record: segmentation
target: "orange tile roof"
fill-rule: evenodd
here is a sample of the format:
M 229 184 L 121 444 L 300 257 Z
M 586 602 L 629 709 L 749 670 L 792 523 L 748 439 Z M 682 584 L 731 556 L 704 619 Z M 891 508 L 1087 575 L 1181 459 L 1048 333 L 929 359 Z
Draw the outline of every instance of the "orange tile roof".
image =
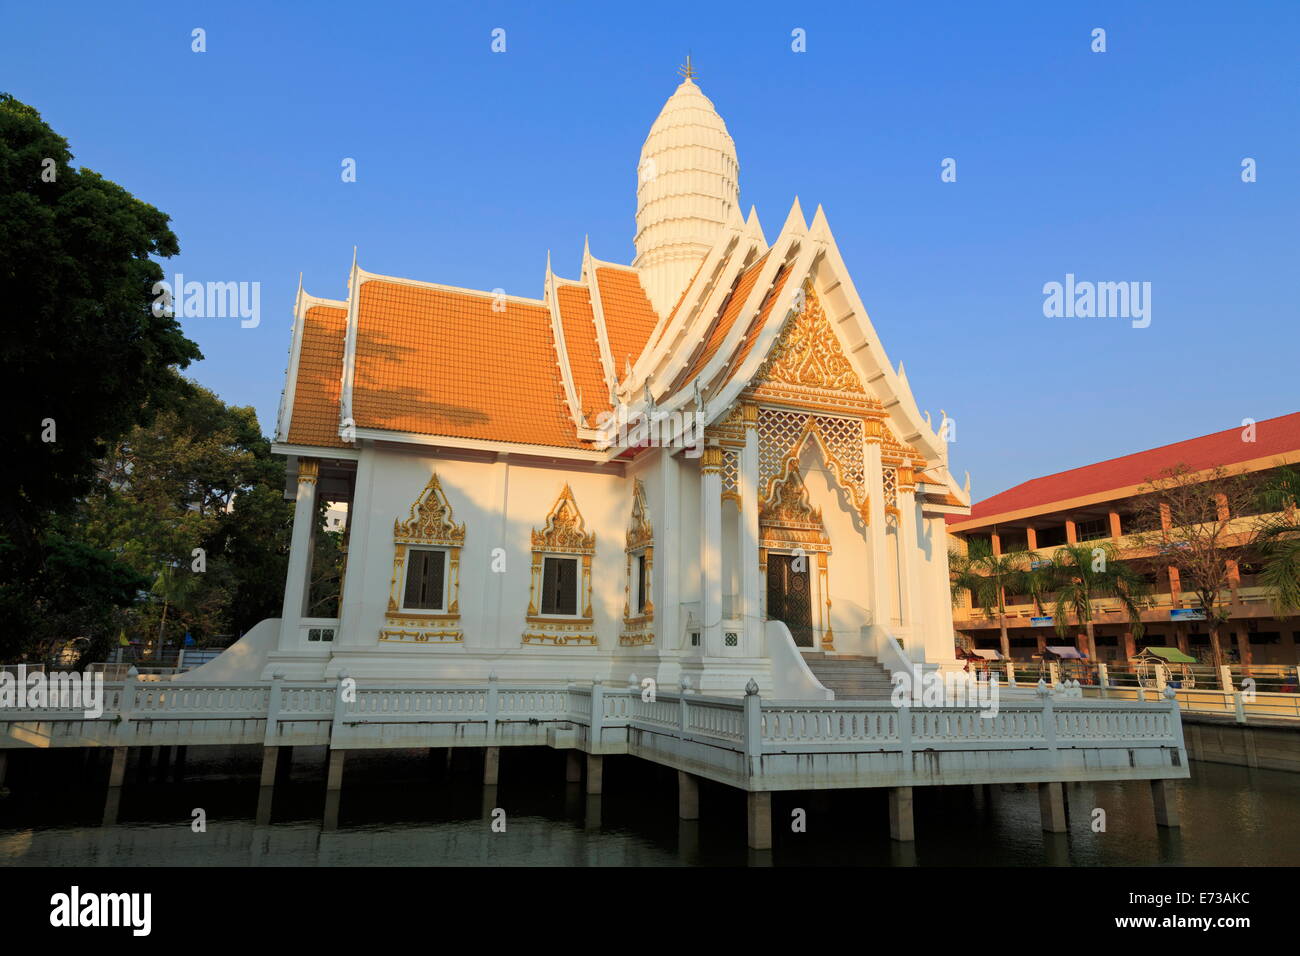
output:
M 744 363 L 759 336 L 766 325 L 774 306 L 777 301 L 793 267 L 793 263 L 785 263 L 778 272 L 772 287 L 765 298 L 759 311 L 747 330 L 734 359 L 728 381 Z
M 558 284 L 556 290 L 562 327 L 575 387 L 580 391 L 584 414 L 589 425 L 595 425 L 598 414 L 611 408 L 608 399 L 609 389 L 605 379 L 588 288 L 584 286 Z
M 691 365 L 678 379 L 673 391 L 685 386 L 701 373 L 726 338 L 750 293 L 767 257 L 767 252 L 740 274 L 719 313 L 712 323 L 705 337 L 705 343 Z
M 350 447 L 338 435 L 340 420 L 339 406 L 347 313 L 343 308 L 314 306 L 307 309 L 304 316 L 296 382 L 290 413 L 290 426 L 286 441 L 291 444 L 337 448 Z
M 1257 422 L 1254 442 L 1242 442 L 1242 427 L 1236 427 L 1208 435 L 1163 446 L 1028 481 L 973 505 L 971 516 L 949 516 L 949 523 L 986 519 L 1027 509 L 1046 507 L 1058 502 L 1140 486 L 1163 470 L 1182 464 L 1197 472 L 1222 465 L 1228 467 L 1249 461 L 1300 452 L 1300 412 Z
M 634 365 L 644 349 L 658 319 L 635 271 L 598 266 L 595 272 L 615 374 L 621 376 L 629 361 Z
M 493 297 L 372 279 L 360 285 L 352 411 L 358 427 L 440 436 L 574 448 L 590 447 L 577 439 L 564 395 L 549 311 L 544 305 L 507 301 L 504 311 L 492 311 Z

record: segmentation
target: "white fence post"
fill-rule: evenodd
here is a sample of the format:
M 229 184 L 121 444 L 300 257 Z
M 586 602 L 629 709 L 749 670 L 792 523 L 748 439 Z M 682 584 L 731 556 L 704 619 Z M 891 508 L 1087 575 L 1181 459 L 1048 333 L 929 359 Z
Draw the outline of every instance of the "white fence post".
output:
M 1042 713 L 1043 729 L 1048 749 L 1055 756 L 1058 749 L 1057 742 L 1055 715 L 1052 700 L 1051 690 L 1044 685 L 1040 684 L 1037 693 L 1042 704 Z
M 1247 724 L 1247 719 L 1244 704 L 1243 693 L 1239 690 L 1232 693 L 1235 713 L 1235 721 L 1239 724 Z
M 1234 689 L 1230 666 L 1225 664 L 1219 667 L 1219 677 L 1221 689 L 1226 693 L 1231 693 Z
M 344 725 L 344 718 L 346 711 L 346 704 L 344 700 L 344 685 L 348 678 L 346 673 L 340 673 L 337 679 L 335 694 L 334 709 L 330 734 L 331 746 L 339 738 Z
M 1006 675 L 1007 681 L 1010 687 L 1016 687 L 1015 665 L 1009 658 L 1006 662 Z
M 282 706 L 282 685 L 285 675 L 279 671 L 272 675 L 272 681 L 268 699 L 268 710 L 265 729 L 264 746 L 269 747 L 276 746 L 276 740 L 278 733 L 279 716 Z
M 119 722 L 117 730 L 117 736 L 119 745 L 125 745 L 134 739 L 134 726 L 132 720 L 132 713 L 135 707 L 138 676 L 138 672 L 133 665 L 128 671 L 124 680 L 119 705 Z
M 1054 687 L 1058 685 L 1060 679 L 1059 672 L 1059 663 L 1055 661 L 1050 661 L 1048 665 L 1049 666 L 1050 684 Z
M 599 682 L 593 681 L 591 693 L 591 708 L 590 723 L 591 745 L 593 749 L 600 743 L 603 735 L 604 702 L 603 695 L 603 685 Z
M 1107 693 L 1109 685 L 1108 665 L 1102 661 L 1097 664 L 1098 672 L 1098 680 L 1100 696 L 1104 699 L 1109 695 Z
M 747 758 L 753 759 L 761 754 L 762 747 L 761 732 L 761 701 L 758 685 L 752 677 L 748 682 L 745 689 L 746 693 L 744 700 L 744 751 Z

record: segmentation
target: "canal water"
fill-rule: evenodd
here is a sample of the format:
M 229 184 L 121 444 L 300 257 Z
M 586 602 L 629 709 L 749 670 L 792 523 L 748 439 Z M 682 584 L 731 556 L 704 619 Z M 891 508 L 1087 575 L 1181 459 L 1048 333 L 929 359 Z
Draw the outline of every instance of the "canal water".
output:
M 9 795 L 0 799 L 0 866 L 467 865 L 471 866 L 888 865 L 1264 866 L 1300 863 L 1300 775 L 1193 762 L 1191 779 L 1177 783 L 1182 829 L 1157 829 L 1147 783 L 1067 784 L 1069 834 L 1043 834 L 1036 791 L 1030 786 L 918 788 L 915 792 L 916 844 L 891 842 L 884 791 L 800 792 L 774 795 L 774 849 L 766 853 L 747 850 L 744 794 L 722 785 L 702 783 L 700 821 L 678 821 L 675 773 L 629 757 L 605 757 L 604 796 L 586 797 L 581 784 L 564 783 L 565 754 L 543 748 L 501 750 L 499 786 L 483 787 L 481 751 L 457 750 L 449 766 L 445 750 L 349 754 L 341 800 L 331 809 L 324 795 L 324 748 L 302 748 L 277 784 L 269 818 L 258 820 L 260 748 L 192 748 L 182 767 L 130 766 L 114 825 L 103 825 L 108 755 L 89 762 L 81 751 L 10 754 Z M 202 809 L 206 829 L 196 832 L 194 811 Z M 1104 811 L 1104 830 L 1094 830 L 1095 810 Z M 807 824 L 803 833 L 791 826 L 799 817 Z

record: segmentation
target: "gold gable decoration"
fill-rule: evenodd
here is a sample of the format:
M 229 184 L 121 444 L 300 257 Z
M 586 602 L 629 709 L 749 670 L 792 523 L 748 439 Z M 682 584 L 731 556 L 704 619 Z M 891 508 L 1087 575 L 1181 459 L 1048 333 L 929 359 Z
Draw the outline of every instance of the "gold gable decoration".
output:
M 759 516 L 760 534 L 760 547 L 768 549 L 788 549 L 801 548 L 806 551 L 830 551 L 830 542 L 824 526 L 821 509 L 813 507 L 796 458 L 789 458 L 787 462 L 784 474 L 773 481 L 770 494 L 760 504 Z
M 566 484 L 549 513 L 544 528 L 540 530 L 534 529 L 532 533 L 532 546 L 534 551 L 580 554 L 595 554 L 595 533 L 586 533 L 584 520 L 578 508 L 570 486 Z
M 394 561 L 384 625 L 379 632 L 379 642 L 410 644 L 457 644 L 463 642 L 463 635 L 459 628 L 459 579 L 460 553 L 465 541 L 465 525 L 456 523 L 451 505 L 435 472 L 411 506 L 406 520 L 394 519 Z M 447 599 L 445 612 L 402 609 L 406 581 L 407 557 L 412 547 L 446 548 L 447 554 L 445 593 Z
M 868 393 L 844 352 L 835 332 L 826 318 L 810 281 L 806 281 L 801 291 L 804 298 L 804 307 L 787 321 L 754 377 L 748 391 L 751 396 L 778 399 L 790 403 L 857 411 L 883 410 L 883 405 Z
M 549 512 L 544 527 L 532 531 L 532 556 L 529 601 L 522 644 L 557 647 L 566 646 L 597 645 L 592 606 L 592 562 L 595 551 L 595 532 L 588 533 L 570 486 L 566 483 Z M 577 616 L 542 616 L 539 610 L 544 558 L 548 555 L 576 556 L 580 562 L 578 606 L 583 612 Z
M 653 530 L 650 519 L 644 484 L 636 477 L 633 484 L 633 500 L 631 520 L 626 536 L 625 601 L 623 612 L 623 624 L 619 639 L 620 646 L 640 646 L 653 644 L 655 636 L 652 628 L 654 617 L 654 607 L 652 599 L 647 595 L 643 612 L 633 613 L 631 605 L 631 586 L 633 578 L 634 558 L 643 553 L 646 564 L 646 588 L 651 591 L 653 578 Z
M 465 524 L 456 525 L 452 510 L 435 471 L 431 477 L 420 497 L 412 504 L 407 521 L 394 520 L 394 534 L 397 541 L 409 544 L 421 544 L 459 547 L 463 546 L 465 534 Z

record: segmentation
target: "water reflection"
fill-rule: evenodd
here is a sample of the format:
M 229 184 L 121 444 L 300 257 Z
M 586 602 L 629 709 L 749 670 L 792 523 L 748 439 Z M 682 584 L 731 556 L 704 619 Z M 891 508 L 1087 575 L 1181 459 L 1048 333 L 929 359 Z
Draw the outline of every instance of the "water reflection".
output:
M 0 802 L 0 865 L 486 865 L 882 865 L 1293 865 L 1300 856 L 1300 775 L 1193 762 L 1191 780 L 1177 784 L 1182 830 L 1157 828 L 1147 783 L 1066 785 L 1068 833 L 1046 834 L 1040 830 L 1038 795 L 1029 785 L 914 789 L 917 842 L 904 844 L 889 840 L 887 800 L 884 791 L 804 792 L 773 795 L 774 849 L 757 853 L 745 848 L 745 796 L 719 784 L 701 783 L 699 821 L 678 820 L 676 773 L 625 757 L 605 758 L 603 796 L 587 796 L 581 782 L 566 782 L 566 754 L 542 748 L 501 752 L 499 785 L 482 786 L 483 755 L 466 749 L 449 762 L 444 753 L 402 752 L 350 754 L 342 792 L 326 793 L 324 749 L 300 749 L 272 787 L 259 787 L 260 753 L 255 749 L 192 748 L 182 761 L 175 753 L 135 762 L 115 797 L 108 789 L 108 760 L 76 753 L 33 754 L 10 760 L 10 797 Z M 807 832 L 794 833 L 788 825 L 796 808 L 806 814 Z M 206 833 L 191 829 L 196 807 L 206 811 Z M 1092 829 L 1096 808 L 1105 809 L 1105 832 Z M 110 808 L 117 823 L 101 824 Z

